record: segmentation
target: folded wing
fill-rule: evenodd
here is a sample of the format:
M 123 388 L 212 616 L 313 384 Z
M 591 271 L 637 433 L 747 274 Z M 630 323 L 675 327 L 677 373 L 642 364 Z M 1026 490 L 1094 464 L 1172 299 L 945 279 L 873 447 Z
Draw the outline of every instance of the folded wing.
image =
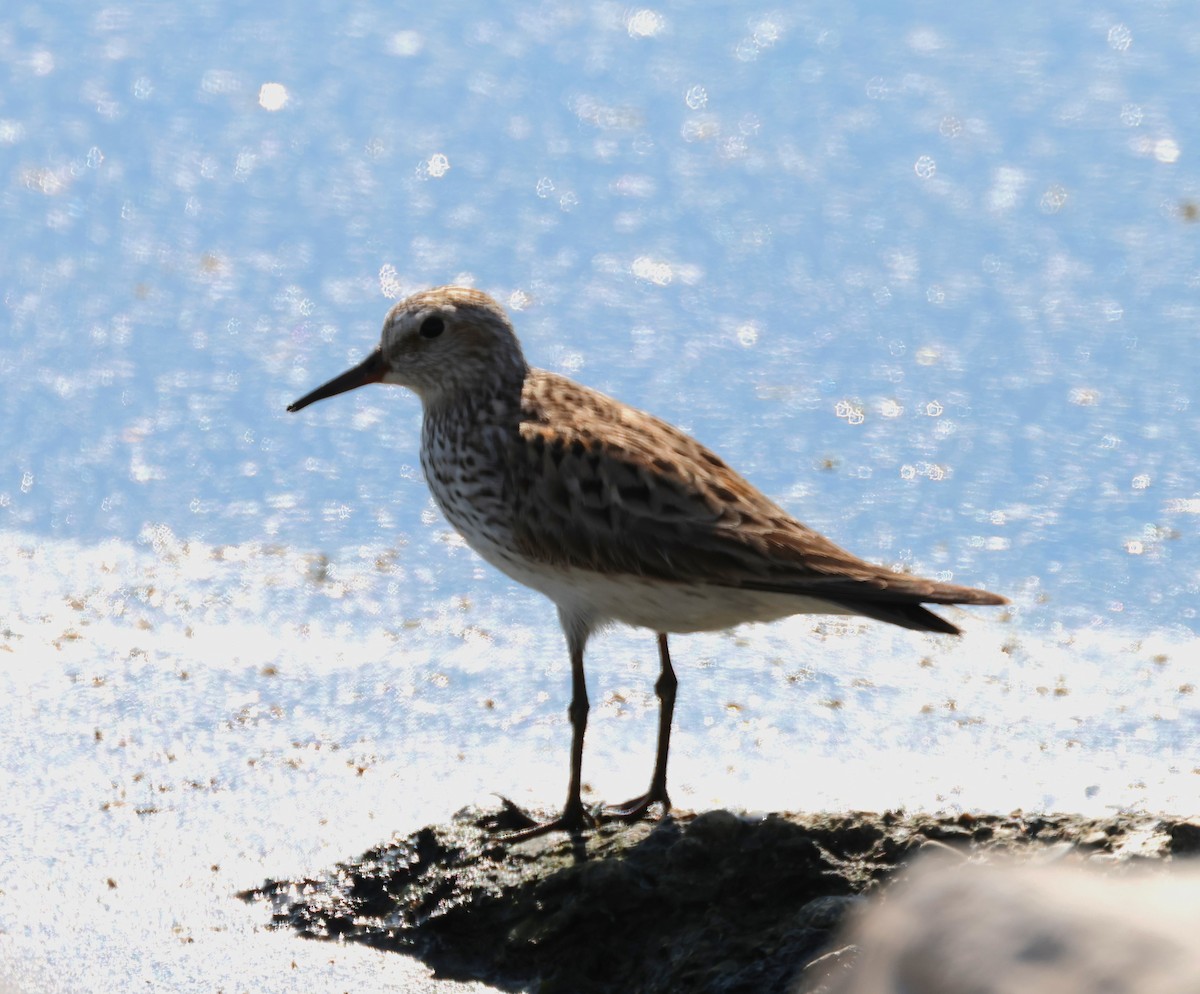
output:
M 839 608 L 913 629 L 955 633 L 959 630 L 920 604 L 1004 604 L 1007 600 L 989 592 L 900 574 L 861 560 L 788 515 L 704 446 L 669 424 L 553 374 L 536 371 L 527 380 L 519 441 L 511 461 L 511 481 L 520 509 L 516 517 L 516 538 L 526 553 L 548 562 L 606 573 L 629 574 L 683 583 L 745 588 L 822 599 Z

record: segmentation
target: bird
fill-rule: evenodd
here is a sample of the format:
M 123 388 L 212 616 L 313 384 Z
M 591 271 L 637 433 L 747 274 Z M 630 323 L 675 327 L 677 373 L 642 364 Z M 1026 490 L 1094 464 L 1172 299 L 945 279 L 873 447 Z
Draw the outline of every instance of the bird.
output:
M 570 657 L 572 738 L 567 799 L 558 817 L 529 821 L 519 837 L 561 830 L 577 834 L 605 819 L 637 820 L 657 809 L 668 815 L 667 764 L 677 685 L 667 635 L 727 629 L 746 622 L 767 622 L 799 614 L 857 615 L 922 632 L 961 634 L 958 628 L 923 605 L 1005 605 L 1007 598 L 984 590 L 902 574 L 856 557 L 793 517 L 697 440 L 667 422 L 563 376 L 529 365 L 507 313 L 491 296 L 472 287 L 443 286 L 414 293 L 392 306 L 384 321 L 379 345 L 360 363 L 289 405 L 293 413 L 321 400 L 373 383 L 400 385 L 417 394 L 422 406 L 420 461 L 433 498 L 450 524 L 483 560 L 554 602 Z M 581 801 L 583 747 L 589 709 L 583 662 L 590 635 L 613 622 L 650 630 L 657 638 L 659 722 L 654 767 L 648 791 L 623 804 L 592 812 Z

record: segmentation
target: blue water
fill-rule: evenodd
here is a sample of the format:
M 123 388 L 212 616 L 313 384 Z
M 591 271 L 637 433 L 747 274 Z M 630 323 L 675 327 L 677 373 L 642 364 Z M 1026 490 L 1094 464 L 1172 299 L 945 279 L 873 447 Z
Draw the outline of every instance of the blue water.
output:
M 875 627 L 805 621 L 679 641 L 678 803 L 759 808 L 869 806 L 1200 810 L 1195 764 L 1200 490 L 1197 205 L 1200 16 L 1182 4 L 807 5 L 804 11 L 715 5 L 307 5 L 294 11 L 215 2 L 185 5 L 10 4 L 0 19 L 0 543 L 0 788 L 17 802 L 0 814 L 0 964 L 30 990 L 111 990 L 142 976 L 162 989 L 291 989 L 287 962 L 310 955 L 309 990 L 395 988 L 395 958 L 327 966 L 327 951 L 252 932 L 255 913 L 230 921 L 229 894 L 267 875 L 309 872 L 497 789 L 528 803 L 558 804 L 564 781 L 566 660 L 550 606 L 487 569 L 446 530 L 419 475 L 417 400 L 396 389 L 370 388 L 290 416 L 285 405 L 366 353 L 392 300 L 425 285 L 469 281 L 509 306 L 530 359 L 646 408 L 693 432 L 799 517 L 864 557 L 1009 594 L 1013 611 L 954 615 L 969 633 L 958 645 Z M 596 711 L 587 756 L 596 797 L 620 798 L 643 789 L 653 734 L 653 640 L 617 631 L 598 641 L 589 662 Z M 82 950 L 61 908 L 38 897 L 45 882 L 77 899 L 113 954 Z M 409 988 L 446 990 L 414 969 Z M 222 946 L 252 948 L 264 968 Z

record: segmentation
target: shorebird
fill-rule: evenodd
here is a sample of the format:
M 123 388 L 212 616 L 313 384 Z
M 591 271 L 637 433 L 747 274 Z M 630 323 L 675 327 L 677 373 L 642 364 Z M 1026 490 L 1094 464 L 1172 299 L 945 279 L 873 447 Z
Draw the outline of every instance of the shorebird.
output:
M 320 400 L 375 382 L 408 387 L 424 406 L 420 460 L 431 492 L 448 521 L 484 560 L 553 601 L 567 642 L 572 673 L 570 780 L 562 815 L 519 834 L 581 829 L 595 821 L 580 799 L 582 756 L 588 709 L 583 656 L 590 634 L 616 621 L 656 632 L 660 669 L 655 689 L 660 705 L 657 750 L 648 792 L 603 813 L 613 818 L 640 819 L 656 804 L 669 811 L 666 770 L 677 682 L 668 650 L 667 634 L 717 630 L 804 613 L 858 615 L 919 631 L 959 634 L 959 629 L 922 604 L 1000 605 L 1007 599 L 991 592 L 905 575 L 861 560 L 795 519 L 692 437 L 664 421 L 557 374 L 528 366 L 507 313 L 490 296 L 473 288 L 446 286 L 413 294 L 393 307 L 384 321 L 380 344 L 359 364 L 288 406 L 292 413 Z

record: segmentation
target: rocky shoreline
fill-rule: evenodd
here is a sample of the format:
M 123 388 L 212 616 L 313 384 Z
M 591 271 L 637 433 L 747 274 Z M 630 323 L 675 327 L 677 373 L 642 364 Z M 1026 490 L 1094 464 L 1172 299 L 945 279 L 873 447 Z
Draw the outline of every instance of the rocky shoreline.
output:
M 660 822 L 604 825 L 575 840 L 561 833 L 514 843 L 503 840 L 518 814 L 503 807 L 497 811 L 463 810 L 446 825 L 431 826 L 381 845 L 313 880 L 268 882 L 241 895 L 245 900 L 270 902 L 274 927 L 294 929 L 305 937 L 358 942 L 419 957 L 441 977 L 484 982 L 509 991 L 587 992 L 798 992 L 819 990 L 832 969 L 843 970 L 858 952 L 843 942 L 841 926 L 849 913 L 905 875 L 916 857 L 936 850 L 962 862 L 1077 859 L 1118 874 L 1126 867 L 1200 854 L 1200 821 L 1124 814 L 1098 820 L 1069 815 L 779 814 L 748 816 L 720 810 L 699 814 L 678 813 Z

